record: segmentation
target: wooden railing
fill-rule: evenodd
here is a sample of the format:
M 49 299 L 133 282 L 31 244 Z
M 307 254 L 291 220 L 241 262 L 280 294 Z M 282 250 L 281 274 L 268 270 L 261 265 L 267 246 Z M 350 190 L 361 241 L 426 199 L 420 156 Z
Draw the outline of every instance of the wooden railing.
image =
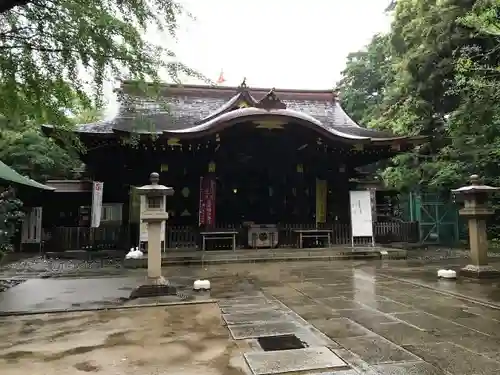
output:
M 309 224 L 286 224 L 278 225 L 278 247 L 285 248 L 293 248 L 297 246 L 297 240 L 295 230 L 300 229 L 322 229 L 331 230 L 332 235 L 331 239 L 333 245 L 351 245 L 352 242 L 350 224 L 330 223 L 316 225 L 314 222 Z M 417 222 L 380 222 L 374 224 L 374 235 L 376 243 L 383 244 L 398 242 L 407 243 L 415 243 L 419 241 L 419 227 Z M 173 249 L 192 249 L 199 248 L 199 232 L 198 228 L 187 226 L 167 226 L 166 237 L 166 247 Z M 211 230 L 216 231 L 238 231 L 237 245 L 240 249 L 248 247 L 248 230 L 245 226 L 230 224 L 226 225 L 220 224 Z M 355 238 L 355 245 L 369 245 L 373 240 L 369 237 Z M 218 243 L 214 243 L 214 249 L 229 249 L 231 244 Z
M 77 250 L 83 249 L 90 250 L 110 249 L 125 250 L 137 245 L 137 228 L 126 225 L 104 225 L 98 228 L 78 227 L 59 227 L 54 229 L 51 234 L 51 238 L 44 245 L 44 251 L 54 251 Z M 278 225 L 278 248 L 295 248 L 297 244 L 296 229 L 323 229 L 330 230 L 332 235 L 331 239 L 333 245 L 350 245 L 352 240 L 350 224 L 330 223 L 323 224 L 308 223 L 304 224 L 284 224 Z M 405 243 L 414 243 L 419 241 L 419 227 L 417 222 L 379 222 L 374 225 L 375 242 L 381 244 L 398 242 Z M 181 226 L 167 225 L 166 232 L 166 248 L 179 250 L 198 249 L 200 242 L 199 228 L 192 226 Z M 222 231 L 237 231 L 237 248 L 248 248 L 248 228 L 242 225 L 228 224 L 220 224 L 211 230 Z M 215 250 L 229 249 L 231 245 L 222 242 L 213 244 L 211 248 Z M 355 238 L 355 245 L 371 245 L 371 238 Z M 308 247 L 322 246 L 318 243 L 303 244 Z
M 98 228 L 80 227 L 56 227 L 50 233 L 50 237 L 44 242 L 43 251 L 49 251 L 84 250 L 124 250 L 130 248 L 130 234 L 129 227 L 125 225 L 113 224 L 103 225 Z

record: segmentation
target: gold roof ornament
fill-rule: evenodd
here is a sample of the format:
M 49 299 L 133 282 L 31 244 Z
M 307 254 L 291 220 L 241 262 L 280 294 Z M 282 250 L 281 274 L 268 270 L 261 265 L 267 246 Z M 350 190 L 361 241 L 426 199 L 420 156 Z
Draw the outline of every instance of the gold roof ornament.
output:
M 178 138 L 169 138 L 167 141 L 167 145 L 171 146 L 172 147 L 181 147 L 180 139 Z
M 283 124 L 284 126 L 285 122 L 281 120 L 263 120 L 261 121 L 255 122 L 256 126 L 256 128 L 261 129 L 266 129 L 270 130 L 277 129 L 283 129 Z

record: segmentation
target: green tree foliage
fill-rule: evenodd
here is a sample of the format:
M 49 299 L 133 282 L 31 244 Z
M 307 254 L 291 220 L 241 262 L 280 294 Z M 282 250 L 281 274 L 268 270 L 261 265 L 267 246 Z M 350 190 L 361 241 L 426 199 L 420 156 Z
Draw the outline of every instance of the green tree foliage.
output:
M 352 53 L 348 55 L 346 68 L 343 72 L 343 79 L 338 83 L 338 88 L 342 94 L 342 100 L 345 108 L 353 119 L 363 124 L 369 123 L 371 119 L 378 116 L 377 110 L 379 109 L 385 95 L 385 88 L 389 86 L 393 79 L 391 64 L 389 40 L 387 35 L 376 35 L 372 40 L 365 50 Z
M 349 58 L 340 86 L 347 109 L 369 126 L 388 129 L 398 134 L 415 135 L 429 135 L 430 141 L 413 152 L 396 157 L 381 174 L 388 185 L 401 189 L 433 189 L 446 191 L 464 182 L 469 174 L 477 172 L 486 177 L 487 182 L 500 183 L 500 164 L 499 92 L 498 61 L 500 61 L 498 28 L 498 0 L 475 1 L 471 0 L 398 0 L 394 7 L 391 31 L 386 35 L 376 36 L 364 51 L 350 55 L 363 57 L 358 59 Z M 376 99 L 373 99 L 373 92 L 377 92 Z M 354 74 L 365 78 L 355 78 Z
M 184 10 L 173 0 L 34 0 L 24 6 L 14 8 L 0 15 L 0 113 L 7 125 L 16 127 L 28 118 L 38 123 L 47 123 L 60 125 L 68 123 L 66 109 L 72 109 L 76 99 L 85 106 L 90 106 L 92 99 L 100 100 L 104 82 L 120 78 L 156 80 L 162 68 L 167 70 L 175 81 L 181 73 L 196 75 L 194 71 L 177 61 L 173 52 L 165 47 L 151 44 L 144 37 L 146 30 L 153 26 L 174 36 L 178 19 Z M 96 96 L 89 97 L 88 86 Z
M 72 174 L 72 170 L 80 164 L 76 150 L 72 148 L 63 148 L 57 144 L 54 140 L 43 135 L 37 128 L 33 126 L 21 132 L 9 131 L 0 132 L 0 160 L 10 166 L 23 175 L 28 176 L 38 181 L 43 182 L 50 178 L 69 178 Z
M 14 189 L 10 188 L 4 188 L 0 186 L 0 260 L 3 254 L 12 250 L 12 238 L 18 226 L 24 215 L 21 209 L 22 207 L 22 202 L 15 197 Z
M 25 5 L 31 1 L 29 0 L 2 0 L 2 2 L 0 4 L 0 14 L 3 13 L 4 13 L 17 6 L 21 6 Z
M 152 27 L 174 38 L 179 17 L 188 13 L 174 0 L 0 0 L 0 159 L 21 173 L 42 181 L 50 177 L 68 177 L 73 167 L 79 163 L 75 151 L 82 151 L 74 139 L 67 139 L 61 131 L 72 127 L 75 117 L 82 116 L 96 108 L 100 108 L 104 83 L 124 78 L 138 80 L 157 81 L 162 70 L 166 71 L 175 82 L 183 75 L 201 76 L 178 61 L 173 51 L 163 46 L 155 45 L 145 39 L 146 31 Z M 57 143 L 43 136 L 39 130 L 41 124 L 51 124 L 56 126 Z M 0 223 L 8 213 L 8 200 L 2 200 Z
M 38 132 L 39 124 L 52 124 L 63 130 L 73 125 L 74 115 L 81 117 L 90 110 L 101 106 L 103 83 L 123 78 L 156 81 L 161 70 L 166 70 L 174 81 L 178 81 L 181 75 L 200 75 L 177 60 L 173 51 L 165 47 L 152 44 L 144 37 L 148 28 L 153 27 L 174 37 L 179 17 L 187 12 L 174 0 L 4 0 L 0 9 L 0 158 L 13 168 L 34 178 L 62 177 L 68 174 L 72 164 L 74 140 L 60 139 L 70 149 L 67 153 Z
M 72 178 L 74 169 L 79 167 L 81 163 L 79 159 L 78 152 L 84 152 L 78 142 L 74 145 L 68 142 L 77 142 L 77 140 L 64 137 L 60 141 L 56 141 L 53 137 L 47 137 L 40 132 L 39 125 L 33 122 L 29 123 L 25 122 L 21 130 L 6 129 L 0 132 L 0 160 L 12 167 L 21 174 L 42 182 L 50 178 L 55 179 L 59 179 Z M 95 122 L 101 118 L 100 112 L 95 110 L 83 110 L 80 114 L 69 119 L 70 123 L 77 124 Z M 61 141 L 64 143 L 62 148 Z
M 500 2 L 497 0 L 481 0 L 476 3 L 472 12 L 463 17 L 461 21 L 465 25 L 477 30 L 478 32 L 491 35 L 498 36 L 500 37 Z

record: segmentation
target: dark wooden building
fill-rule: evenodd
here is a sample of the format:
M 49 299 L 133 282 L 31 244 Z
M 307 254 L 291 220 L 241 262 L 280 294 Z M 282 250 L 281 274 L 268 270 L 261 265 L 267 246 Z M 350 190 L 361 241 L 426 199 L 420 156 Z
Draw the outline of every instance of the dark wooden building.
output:
M 135 223 L 130 196 L 131 186 L 145 185 L 152 170 L 160 173 L 160 182 L 175 189 L 175 194 L 167 202 L 170 218 L 168 224 L 169 236 L 185 236 L 180 240 L 169 239 L 167 246 L 175 247 L 193 243 L 199 227 L 240 227 L 246 223 L 277 225 L 282 228 L 312 225 L 341 226 L 348 232 L 349 220 L 349 190 L 356 188 L 350 181 L 356 168 L 407 151 L 424 140 L 419 137 L 403 137 L 363 127 L 353 121 L 342 108 L 337 93 L 331 91 L 248 88 L 244 81 L 239 87 L 218 87 L 193 85 L 154 87 L 139 85 L 133 82 L 124 82 L 119 92 L 120 104 L 119 114 L 112 120 L 77 126 L 76 131 L 88 150 L 82 158 L 94 180 L 104 181 L 104 204 L 121 206 L 113 217 L 123 225 Z M 50 135 L 51 127 L 44 127 L 46 133 Z

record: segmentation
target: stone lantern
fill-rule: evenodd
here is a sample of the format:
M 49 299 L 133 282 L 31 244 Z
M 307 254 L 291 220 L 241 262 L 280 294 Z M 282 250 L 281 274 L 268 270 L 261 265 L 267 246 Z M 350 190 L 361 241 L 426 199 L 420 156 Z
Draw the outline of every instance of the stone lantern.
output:
M 145 195 L 146 205 L 142 220 L 147 224 L 148 234 L 148 252 L 147 256 L 148 272 L 148 283 L 136 289 L 132 294 L 131 298 L 143 297 L 155 295 L 175 294 L 175 288 L 169 285 L 162 275 L 161 243 L 164 239 L 162 236 L 162 225 L 168 218 L 168 214 L 166 211 L 166 197 L 174 194 L 173 188 L 164 186 L 159 184 L 159 174 L 154 172 L 150 176 L 150 184 L 137 188 L 138 195 Z
M 459 212 L 460 215 L 466 217 L 468 221 L 470 249 L 471 253 L 470 256 L 472 263 L 461 269 L 460 274 L 466 277 L 481 278 L 485 278 L 500 277 L 500 272 L 488 265 L 488 245 L 486 225 L 486 221 L 487 217 L 493 215 L 494 211 L 488 204 L 488 196 L 499 189 L 495 187 L 488 186 L 480 184 L 478 175 L 471 175 L 470 180 L 471 184 L 451 191 L 458 196 L 462 197 L 464 201 L 464 206 Z

